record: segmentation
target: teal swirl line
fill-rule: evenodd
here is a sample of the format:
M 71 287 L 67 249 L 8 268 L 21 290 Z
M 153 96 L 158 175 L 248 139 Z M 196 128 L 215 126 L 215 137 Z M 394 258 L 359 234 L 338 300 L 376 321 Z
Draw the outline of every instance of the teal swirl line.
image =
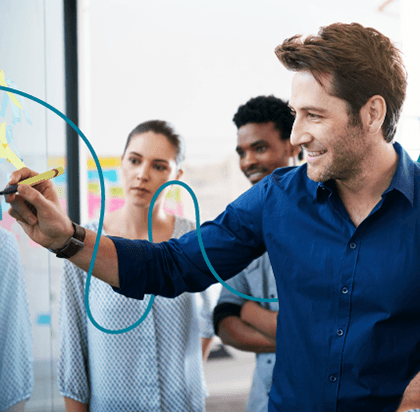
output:
M 150 240 L 152 236 L 152 210 L 157 197 L 164 188 L 169 185 L 175 184 L 179 185 L 183 187 L 188 191 L 192 198 L 194 204 L 196 224 L 196 228 L 199 245 L 201 252 L 206 263 L 211 272 L 216 279 L 226 288 L 231 292 L 245 299 L 254 301 L 259 302 L 278 302 L 278 298 L 271 298 L 273 299 L 255 297 L 241 293 L 232 287 L 228 284 L 219 276 L 209 260 L 204 247 L 202 238 L 201 233 L 199 213 L 199 207 L 197 199 L 193 190 L 185 183 L 177 180 L 173 180 L 165 183 L 161 185 L 154 195 L 152 199 L 148 215 L 148 233 Z
M 106 329 L 99 325 L 93 318 L 90 310 L 88 297 L 90 284 L 91 280 L 91 276 L 96 258 L 97 252 L 99 245 L 103 224 L 105 201 L 105 188 L 102 170 L 96 154 L 90 143 L 81 130 L 66 116 L 61 112 L 46 102 L 36 97 L 24 92 L 8 87 L 0 86 L 0 90 L 2 90 L 20 95 L 38 103 L 55 113 L 69 124 L 84 141 L 94 159 L 98 171 L 101 189 L 101 204 L 99 224 L 92 257 L 87 276 L 85 295 L 85 305 L 87 313 L 89 319 L 96 328 L 106 333 L 123 333 L 131 329 L 128 328 L 115 331 Z
M 152 307 L 155 295 L 151 294 L 149 302 L 145 311 L 138 321 L 131 325 L 125 328 L 116 330 L 107 329 L 98 324 L 93 317 L 89 305 L 89 291 L 92 273 L 98 250 L 103 225 L 105 202 L 105 188 L 103 174 L 98 158 L 91 144 L 81 130 L 66 116 L 61 112 L 46 102 L 36 97 L 22 91 L 7 87 L 0 86 L 0 90 L 2 90 L 20 95 L 38 103 L 50 110 L 56 114 L 70 125 L 82 139 L 88 148 L 95 162 L 98 172 L 101 190 L 101 203 L 99 224 L 91 261 L 87 275 L 85 294 L 85 306 L 88 317 L 92 324 L 99 330 L 108 334 L 120 334 L 125 333 L 133 329 L 142 323 L 149 313 Z M 211 272 L 219 282 L 231 292 L 243 298 L 259 302 L 277 302 L 279 299 L 271 299 L 259 298 L 243 294 L 232 287 L 222 280 L 213 267 L 206 254 L 203 243 L 201 234 L 199 214 L 199 207 L 197 199 L 192 189 L 185 183 L 177 180 L 173 180 L 165 183 L 157 190 L 152 199 L 148 215 L 148 233 L 149 241 L 153 242 L 152 231 L 152 211 L 158 195 L 167 185 L 176 184 L 183 186 L 190 194 L 193 200 L 195 209 L 196 227 L 198 240 L 201 252 L 206 263 Z

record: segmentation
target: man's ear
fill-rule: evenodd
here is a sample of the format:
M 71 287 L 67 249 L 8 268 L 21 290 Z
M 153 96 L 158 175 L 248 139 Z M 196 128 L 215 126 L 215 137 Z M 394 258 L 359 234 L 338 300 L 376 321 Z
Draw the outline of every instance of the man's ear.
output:
M 387 106 L 385 100 L 381 95 L 375 95 L 371 97 L 361 109 L 359 113 L 360 114 L 360 118 L 365 129 L 371 134 L 375 134 L 380 133 L 386 114 L 387 110 Z

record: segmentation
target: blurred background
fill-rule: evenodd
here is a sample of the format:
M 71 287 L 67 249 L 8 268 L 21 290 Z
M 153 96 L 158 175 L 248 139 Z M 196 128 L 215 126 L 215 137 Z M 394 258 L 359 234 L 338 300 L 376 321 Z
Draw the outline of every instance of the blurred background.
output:
M 273 49 L 286 38 L 298 34 L 316 34 L 320 27 L 335 22 L 356 22 L 373 27 L 390 37 L 403 52 L 408 74 L 408 94 L 396 138 L 416 161 L 420 151 L 420 60 L 418 51 L 420 4 L 417 0 L 354 0 L 350 1 L 322 0 L 285 2 L 280 0 L 212 0 L 157 0 L 153 2 L 141 0 L 0 0 L 0 70 L 14 87 L 45 101 L 70 118 L 85 134 L 101 163 L 105 184 L 105 206 L 108 211 L 118 208 L 124 203 L 118 166 L 128 133 L 139 123 L 152 119 L 168 120 L 186 140 L 187 148 L 184 181 L 190 185 L 198 198 L 201 222 L 213 218 L 250 185 L 239 169 L 236 152 L 236 128 L 231 120 L 238 107 L 252 97 L 271 94 L 287 100 L 290 94 L 291 75 L 277 60 Z M 28 99 L 19 98 L 27 110 L 19 115 L 3 98 L 4 93 L 0 90 L 0 123 L 6 123 L 17 152 L 27 166 L 40 172 L 63 165 L 67 173 L 55 181 L 62 203 L 74 221 L 84 222 L 99 215 L 101 200 L 100 182 L 96 165 L 83 140 L 75 134 L 57 114 Z M 33 394 L 25 409 L 29 411 L 64 411 L 55 376 L 59 346 L 58 319 L 61 261 L 28 240 L 16 223 L 7 214 L 7 206 L 2 198 L 2 227 L 16 235 L 22 258 L 32 329 L 35 383 Z M 210 394 L 208 410 L 242 410 L 252 377 L 255 355 L 228 349 L 232 357 L 210 359 L 205 368 Z M 167 209 L 194 220 L 194 206 L 187 191 L 175 185 L 167 196 Z M 4 187 L 15 168 L 5 160 L 0 164 L 0 187 Z M 220 289 L 217 285 L 214 289 L 215 298 Z M 215 351 L 219 349 L 217 339 L 214 344 Z

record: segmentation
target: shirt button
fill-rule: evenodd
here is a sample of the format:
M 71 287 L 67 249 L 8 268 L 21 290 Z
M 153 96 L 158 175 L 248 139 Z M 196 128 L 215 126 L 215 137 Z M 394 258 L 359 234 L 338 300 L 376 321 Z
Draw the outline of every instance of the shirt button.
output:
M 269 364 L 271 364 L 271 359 L 268 359 L 267 362 Z
M 343 329 L 338 329 L 336 332 L 338 336 L 343 336 L 344 332 Z
M 348 246 L 350 246 L 350 248 L 354 250 L 356 247 L 356 243 L 352 243 Z
M 275 298 L 275 296 L 276 295 L 272 294 L 271 293 L 270 298 Z
M 329 378 L 330 382 L 336 382 L 337 380 L 336 376 L 332 375 L 331 374 Z
M 347 294 L 349 292 L 348 288 L 344 286 L 341 290 L 342 294 Z

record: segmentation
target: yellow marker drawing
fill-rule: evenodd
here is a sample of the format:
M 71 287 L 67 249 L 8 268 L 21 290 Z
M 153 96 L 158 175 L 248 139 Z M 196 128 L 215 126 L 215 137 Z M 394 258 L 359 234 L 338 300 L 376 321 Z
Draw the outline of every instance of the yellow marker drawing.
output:
M 1 158 L 5 158 L 18 170 L 27 166 L 21 160 L 12 150 L 9 146 L 9 145 L 6 138 L 6 123 L 2 123 L 0 126 L 0 156 Z
M 13 103 L 18 107 L 23 110 L 24 110 L 22 106 L 19 102 L 18 100 L 13 93 L 7 92 L 6 92 Z M 9 87 L 6 82 L 5 75 L 3 70 L 1 70 L 0 73 L 0 85 L 4 87 Z
M 32 177 L 24 180 L 18 183 L 18 185 L 20 184 L 24 184 L 32 186 L 36 184 L 40 183 L 58 176 L 63 174 L 64 172 L 64 168 L 62 167 L 58 167 L 58 168 L 47 171 Z

